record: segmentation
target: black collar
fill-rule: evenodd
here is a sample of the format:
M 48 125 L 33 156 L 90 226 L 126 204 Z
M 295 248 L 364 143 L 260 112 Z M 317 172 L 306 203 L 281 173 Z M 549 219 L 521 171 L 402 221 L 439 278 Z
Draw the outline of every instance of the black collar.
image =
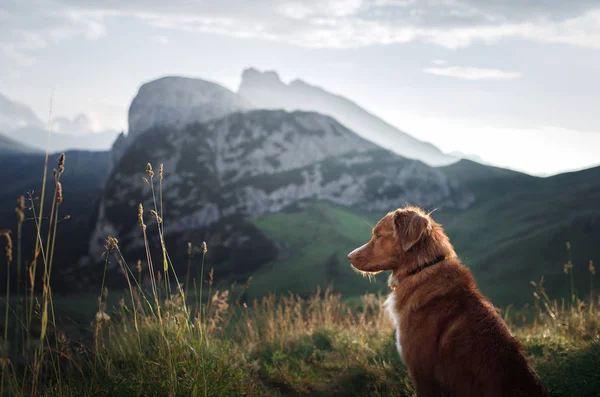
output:
M 432 266 L 441 262 L 446 259 L 446 257 L 442 255 L 440 255 L 432 261 L 428 262 L 417 267 L 411 270 L 407 273 L 407 276 L 411 276 L 416 274 L 426 268 Z

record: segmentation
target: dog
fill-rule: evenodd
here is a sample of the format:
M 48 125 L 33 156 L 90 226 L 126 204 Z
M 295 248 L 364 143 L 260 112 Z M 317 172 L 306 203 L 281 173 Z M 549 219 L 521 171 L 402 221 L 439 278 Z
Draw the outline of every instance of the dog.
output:
M 419 397 L 451 396 L 455 397 L 548 396 L 547 390 L 525 357 L 521 343 L 513 337 L 503 320 L 491 303 L 480 293 L 470 272 L 460 261 L 442 227 L 419 207 L 405 207 L 389 213 L 379 221 L 369 242 L 351 252 L 347 257 L 354 268 L 364 273 L 392 272 L 388 282 L 391 292 L 384 304 L 396 328 L 396 345 Z

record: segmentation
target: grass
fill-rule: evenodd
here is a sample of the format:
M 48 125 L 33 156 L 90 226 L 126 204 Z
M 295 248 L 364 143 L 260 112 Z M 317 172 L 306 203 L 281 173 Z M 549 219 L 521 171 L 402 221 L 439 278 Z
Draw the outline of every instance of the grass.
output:
M 20 211 L 33 211 L 37 229 L 34 259 L 22 258 L 30 265 L 21 273 L 30 289 L 5 299 L 1 365 L 2 371 L 0 395 L 37 396 L 228 396 L 331 395 L 414 396 L 410 380 L 394 346 L 392 327 L 382 307 L 384 296 L 372 292 L 350 300 L 330 289 L 306 291 L 301 296 L 280 290 L 257 299 L 247 299 L 250 285 L 216 289 L 213 271 L 203 280 L 204 269 L 191 268 L 190 285 L 185 288 L 182 283 L 189 277 L 177 277 L 164 242 L 162 224 L 162 165 L 156 177 L 151 165 L 147 166 L 149 193 L 154 197 L 152 210 L 139 206 L 138 221 L 147 254 L 143 265 L 133 268 L 122 254 L 119 241 L 107 235 L 105 255 L 106 268 L 112 263 L 119 267 L 128 287 L 114 296 L 101 284 L 94 304 L 77 316 L 87 316 L 87 323 L 75 324 L 77 331 L 61 322 L 64 308 L 52 292 L 51 275 L 57 238 L 62 190 L 60 178 L 66 159 L 61 156 L 54 178 L 54 192 L 49 211 L 38 210 L 33 197 Z M 554 300 L 549 297 L 543 280 L 531 284 L 535 291 L 533 303 L 518 310 L 506 308 L 503 315 L 511 328 L 524 343 L 533 363 L 554 396 L 591 396 L 600 394 L 600 303 L 592 288 L 589 296 L 579 297 L 572 286 L 568 300 Z M 332 206 L 317 205 L 300 215 L 276 215 L 253 220 L 266 234 L 286 232 L 278 241 L 306 248 L 306 257 L 290 257 L 257 275 L 255 281 L 265 286 L 297 281 L 301 274 L 286 273 L 283 262 L 292 270 L 311 263 L 313 252 L 331 256 L 328 264 L 307 269 L 311 279 L 301 281 L 318 285 L 327 272 L 338 272 L 340 287 L 363 280 L 342 265 L 333 247 L 351 247 L 369 226 L 364 224 L 363 217 Z M 155 235 L 161 243 L 158 255 L 151 253 L 148 240 Z M 574 285 L 574 267 L 565 267 L 565 281 Z M 6 248 L 7 270 L 15 271 L 11 249 Z M 35 266 L 42 275 L 37 294 L 33 287 Z M 595 268 L 589 264 L 590 284 L 595 276 Z M 150 215 L 156 220 L 148 228 L 146 221 Z M 21 237 L 15 243 L 20 258 Z M 317 239 L 314 235 L 328 235 L 328 240 Z M 203 255 L 211 248 L 202 244 Z M 21 260 L 17 259 L 17 270 L 21 269 Z M 6 243 L 11 234 L 5 232 Z
M 348 263 L 346 256 L 350 251 L 364 243 L 365 237 L 370 235 L 372 228 L 362 215 L 324 202 L 317 202 L 299 210 L 263 215 L 255 218 L 253 222 L 267 237 L 278 244 L 279 256 L 254 274 L 248 293 L 250 297 L 260 297 L 274 291 L 274 285 L 279 293 L 286 294 L 291 291 L 305 297 L 313 294 L 318 285 L 325 286 L 333 284 L 335 290 L 347 296 L 379 291 L 385 289 L 387 280 L 382 276 L 373 281 L 359 278 Z

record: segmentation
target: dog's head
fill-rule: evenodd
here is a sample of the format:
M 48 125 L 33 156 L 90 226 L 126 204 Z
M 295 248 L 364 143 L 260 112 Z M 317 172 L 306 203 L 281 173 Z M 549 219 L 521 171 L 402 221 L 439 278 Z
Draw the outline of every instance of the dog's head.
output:
M 375 273 L 388 270 L 395 270 L 413 259 L 416 253 L 411 248 L 418 244 L 421 251 L 428 251 L 428 239 L 432 236 L 435 223 L 427 213 L 416 207 L 407 207 L 389 213 L 381 219 L 373 230 L 373 235 L 369 242 L 351 252 L 347 257 L 354 268 L 364 272 Z

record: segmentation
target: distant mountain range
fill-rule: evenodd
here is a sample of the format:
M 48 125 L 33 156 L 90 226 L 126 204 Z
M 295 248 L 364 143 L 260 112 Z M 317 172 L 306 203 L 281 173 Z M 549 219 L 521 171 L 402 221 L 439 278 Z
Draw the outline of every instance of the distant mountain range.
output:
M 24 147 L 28 147 L 34 150 L 46 151 L 46 146 L 49 141 L 50 152 L 59 152 L 67 150 L 108 150 L 118 135 L 117 131 L 109 130 L 98 132 L 90 131 L 89 121 L 85 115 L 78 115 L 72 120 L 65 117 L 57 117 L 53 120 L 50 138 L 48 142 L 48 133 L 44 123 L 26 106 L 10 100 L 6 97 L 0 94 L 0 129 L 7 138 L 20 144 Z
M 29 153 L 36 152 L 37 149 L 30 147 L 4 135 L 4 134 L 0 133 L 0 155 L 4 155 L 16 153 Z
M 31 109 L 24 105 L 10 100 L 6 97 L 0 94 L 0 131 L 8 132 L 21 127 L 30 126 L 39 128 L 43 128 L 43 124 L 37 117 Z

